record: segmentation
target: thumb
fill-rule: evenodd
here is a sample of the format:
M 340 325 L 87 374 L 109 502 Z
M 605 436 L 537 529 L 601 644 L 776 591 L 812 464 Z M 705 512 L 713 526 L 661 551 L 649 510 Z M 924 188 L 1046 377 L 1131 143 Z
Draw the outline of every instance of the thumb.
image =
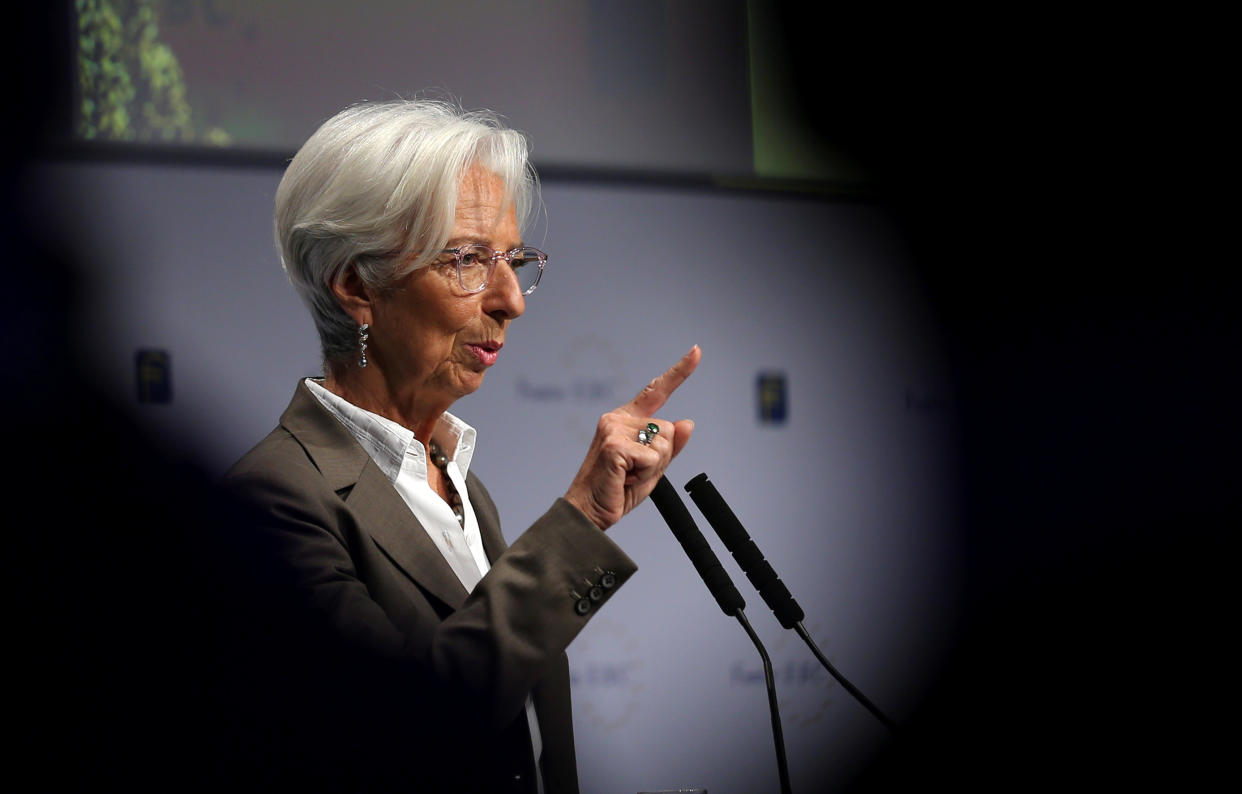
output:
M 695 428 L 695 424 L 693 420 L 685 419 L 674 422 L 675 433 L 674 434 L 672 456 L 676 457 L 689 441 Z

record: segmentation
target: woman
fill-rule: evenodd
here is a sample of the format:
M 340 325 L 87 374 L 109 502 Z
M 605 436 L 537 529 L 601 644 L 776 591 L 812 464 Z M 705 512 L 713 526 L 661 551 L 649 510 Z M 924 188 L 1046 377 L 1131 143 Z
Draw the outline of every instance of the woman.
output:
M 227 483 L 257 508 L 255 535 L 273 567 L 263 573 L 293 609 L 267 624 L 298 640 L 282 641 L 282 707 L 300 715 L 285 721 L 281 757 L 306 780 L 347 789 L 577 791 L 565 647 L 637 568 L 604 531 L 644 499 L 690 436 L 694 423 L 651 418 L 700 361 L 697 346 L 626 405 L 602 417 L 580 470 L 566 491 L 511 547 L 505 547 L 495 506 L 469 467 L 476 432 L 448 412 L 455 400 L 476 390 L 501 353 L 509 323 L 522 314 L 547 257 L 524 244 L 520 224 L 536 203 L 536 183 L 524 139 L 487 114 L 464 113 L 441 103 L 401 101 L 350 107 L 324 124 L 293 158 L 276 193 L 276 235 L 285 271 L 311 310 L 324 352 L 325 377 L 301 381 L 277 428 L 230 471 Z

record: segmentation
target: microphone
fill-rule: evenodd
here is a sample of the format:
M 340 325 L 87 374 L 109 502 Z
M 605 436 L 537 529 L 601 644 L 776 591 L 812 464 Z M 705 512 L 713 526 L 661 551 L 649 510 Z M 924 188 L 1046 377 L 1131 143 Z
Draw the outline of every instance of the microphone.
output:
M 770 658 L 760 639 L 744 615 L 745 602 L 697 526 L 677 492 L 663 474 L 649 496 L 691 561 L 726 616 L 735 617 L 742 626 L 759 652 L 763 666 L 782 794 L 790 794 L 791 789 L 773 670 Z
M 745 606 L 745 602 L 697 526 L 675 489 L 665 476 L 661 477 L 650 496 L 653 502 L 726 616 L 737 616 Z
M 691 497 L 785 629 L 794 629 L 812 651 L 823 667 L 862 705 L 892 732 L 897 726 L 833 666 L 814 642 L 802 624 L 804 613 L 755 544 L 704 472 L 689 480 L 685 488 Z
M 783 628 L 790 629 L 804 619 L 805 614 L 746 531 L 705 473 L 701 473 L 686 484 L 685 489 L 731 553 L 762 598 L 775 615 Z

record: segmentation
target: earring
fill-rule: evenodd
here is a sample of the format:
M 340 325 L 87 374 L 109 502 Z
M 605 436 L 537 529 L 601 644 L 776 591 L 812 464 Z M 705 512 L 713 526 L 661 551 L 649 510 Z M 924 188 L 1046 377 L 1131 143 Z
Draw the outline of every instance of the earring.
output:
M 368 363 L 366 355 L 367 341 L 369 338 L 369 324 L 365 323 L 358 328 L 360 359 L 357 364 L 361 368 L 367 367 Z

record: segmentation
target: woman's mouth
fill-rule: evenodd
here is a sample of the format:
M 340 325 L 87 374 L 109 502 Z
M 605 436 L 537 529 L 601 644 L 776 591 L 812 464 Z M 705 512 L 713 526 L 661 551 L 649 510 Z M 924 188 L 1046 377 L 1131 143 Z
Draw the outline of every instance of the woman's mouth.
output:
M 477 343 L 469 343 L 464 346 L 485 366 L 490 366 L 494 364 L 498 358 L 499 351 L 503 347 L 503 343 L 492 341 Z

